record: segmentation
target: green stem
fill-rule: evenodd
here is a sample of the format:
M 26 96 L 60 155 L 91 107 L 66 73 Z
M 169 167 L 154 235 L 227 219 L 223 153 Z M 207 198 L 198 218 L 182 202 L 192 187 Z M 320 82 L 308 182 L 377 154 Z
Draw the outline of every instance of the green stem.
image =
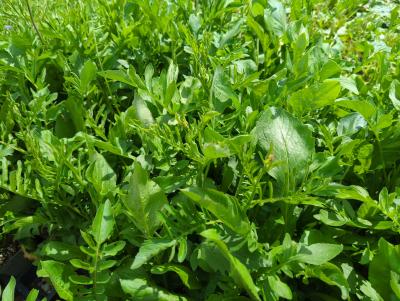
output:
M 29 0 L 25 0 L 28 10 L 31 22 L 34 29 L 40 40 L 43 45 L 44 43 L 44 41 L 42 37 L 34 20 L 32 11 L 31 7 L 29 3 Z

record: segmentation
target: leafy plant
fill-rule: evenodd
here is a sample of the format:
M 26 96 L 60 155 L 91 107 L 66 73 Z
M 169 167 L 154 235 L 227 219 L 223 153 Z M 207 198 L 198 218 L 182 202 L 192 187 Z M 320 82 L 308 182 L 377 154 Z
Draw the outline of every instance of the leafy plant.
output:
M 4 0 L 0 14 L 0 233 L 11 235 L 30 254 L 38 276 L 49 279 L 61 300 L 395 300 L 400 299 L 398 257 L 400 175 L 398 166 L 399 138 L 399 5 L 396 1 L 296 0 L 211 1 L 115 0 L 22 1 Z M 3 295 L 12 297 L 13 285 L 11 281 Z

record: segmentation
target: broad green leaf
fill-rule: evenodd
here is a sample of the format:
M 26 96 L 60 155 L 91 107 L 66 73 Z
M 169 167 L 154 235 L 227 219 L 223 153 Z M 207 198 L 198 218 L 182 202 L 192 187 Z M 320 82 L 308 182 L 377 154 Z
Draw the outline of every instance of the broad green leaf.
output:
M 105 244 L 103 247 L 102 252 L 103 256 L 114 256 L 118 254 L 119 252 L 123 250 L 126 244 L 126 242 L 124 241 L 117 241 L 110 244 Z
M 368 277 L 370 282 L 375 290 L 381 295 L 384 300 L 398 300 L 396 295 L 397 291 L 393 291 L 391 282 L 394 282 L 393 273 L 400 274 L 400 245 L 394 245 L 381 238 L 378 244 L 378 249 L 369 266 Z M 396 286 L 393 287 L 397 290 Z
M 166 196 L 159 186 L 149 178 L 147 173 L 139 163 L 135 163 L 135 168 L 129 183 L 128 193 L 123 201 L 138 228 L 146 237 L 150 237 L 158 227 L 160 223 L 160 219 L 159 214 L 161 210 L 167 202 Z
M 79 275 L 73 275 L 69 277 L 69 279 L 72 283 L 77 284 L 85 285 L 89 285 L 93 284 L 93 280 L 90 278 L 85 276 Z
M 93 271 L 93 268 L 90 263 L 79 259 L 71 259 L 70 262 L 72 266 L 78 269 L 88 270 L 89 271 Z
M 224 137 L 215 131 L 208 127 L 204 130 L 204 139 L 203 150 L 205 157 L 209 160 L 211 160 L 219 158 L 228 157 L 230 156 L 230 149 Z
M 29 293 L 26 299 L 26 301 L 36 301 L 39 295 L 39 290 L 35 289 L 32 289 Z
M 293 297 L 292 292 L 289 286 L 285 283 L 281 281 L 277 275 L 273 275 L 275 276 L 268 276 L 267 279 L 269 286 L 269 287 L 273 292 L 276 295 L 281 298 L 289 300 L 292 300 Z
M 14 295 L 16 283 L 16 280 L 12 275 L 9 281 L 2 294 L 2 301 L 14 301 Z
M 307 246 L 302 245 L 298 253 L 293 259 L 302 262 L 314 265 L 321 265 L 329 261 L 334 258 L 338 255 L 344 250 L 342 245 L 323 243 L 317 243 Z
M 71 267 L 67 265 L 54 261 L 50 260 L 48 261 L 40 261 L 40 265 L 37 274 L 40 277 L 48 277 L 50 280 L 58 295 L 63 299 L 67 301 L 73 301 L 73 293 L 71 290 L 71 284 L 68 279 L 69 276 L 74 275 Z
M 90 60 L 88 60 L 84 65 L 80 73 L 80 87 L 81 93 L 85 93 L 89 90 L 89 86 L 91 82 L 91 81 L 95 79 L 97 74 L 97 67 L 95 63 Z
M 224 69 L 222 67 L 218 66 L 215 70 L 211 89 L 214 97 L 217 101 L 215 103 L 216 111 L 222 112 L 228 104 L 227 101 L 232 100 L 234 104 L 239 102 L 238 98 L 236 94 L 233 90 L 228 78 L 224 73 Z
M 69 244 L 63 242 L 55 241 L 49 241 L 43 245 L 40 252 L 45 256 L 47 256 L 59 261 L 67 261 L 74 258 L 78 258 L 82 256 L 82 254 L 80 251 L 79 247 Z
M 250 297 L 254 300 L 261 301 L 261 300 L 258 294 L 258 289 L 254 283 L 252 278 L 246 266 L 230 253 L 229 249 L 219 236 L 219 235 L 214 229 L 210 229 L 202 232 L 200 234 L 207 239 L 215 243 L 224 256 L 230 263 L 230 274 L 235 282 L 241 287 L 246 290 Z
M 162 265 L 158 265 L 151 268 L 151 273 L 156 274 L 164 274 L 168 272 L 173 272 L 177 274 L 185 286 L 190 289 L 198 289 L 202 288 L 194 273 L 190 272 L 192 271 L 186 267 L 182 265 L 174 264 L 164 264 Z
M 339 74 L 341 72 L 341 68 L 336 62 L 332 60 L 328 60 L 323 66 L 319 73 L 321 81 L 322 80 L 324 80 L 334 76 L 335 75 Z
M 339 81 L 342 88 L 346 89 L 355 94 L 358 95 L 359 93 L 355 80 L 351 78 L 345 77 L 341 77 L 337 80 Z
M 341 298 L 344 300 L 348 299 L 350 287 L 341 269 L 333 264 L 329 263 L 324 263 L 324 264 L 313 266 L 308 266 L 306 269 L 306 275 L 309 277 L 314 277 L 318 278 L 323 281 L 329 285 L 337 286 L 341 292 Z
M 13 154 L 13 149 L 11 147 L 7 146 L 0 145 L 0 158 L 1 160 L 4 156 L 5 157 L 9 156 Z
M 398 110 L 400 110 L 400 82 L 397 80 L 393 80 L 390 86 L 389 95 L 389 97 L 392 102 L 393 106 Z
M 108 71 L 104 71 L 98 72 L 99 75 L 105 78 L 120 82 L 136 87 L 136 85 L 131 79 L 126 72 L 125 72 L 121 70 L 106 70 Z
M 377 301 L 384 301 L 384 300 L 379 294 L 372 286 L 371 283 L 365 280 L 362 283 L 361 287 L 360 285 L 360 291 L 366 295 L 364 296 L 371 298 L 366 300 Z
M 99 245 L 106 241 L 111 234 L 115 223 L 113 215 L 113 211 L 111 203 L 109 200 L 106 200 L 104 204 L 101 204 L 97 211 L 96 215 L 93 221 L 92 228 L 92 234 L 97 244 Z
M 359 100 L 339 100 L 334 103 L 337 105 L 345 108 L 350 109 L 359 113 L 366 119 L 364 120 L 370 121 L 372 116 L 376 113 L 376 107 L 372 104 L 370 102 Z
M 181 238 L 179 241 L 178 259 L 178 262 L 182 263 L 185 260 L 188 253 L 187 239 L 185 238 Z
M 265 24 L 269 31 L 279 37 L 281 37 L 285 34 L 287 26 L 287 22 L 285 9 L 281 2 L 282 1 L 275 0 L 272 0 L 268 1 L 268 8 L 264 10 L 264 20 Z
M 163 251 L 167 249 L 176 245 L 176 240 L 164 239 L 153 239 L 144 242 L 139 249 L 131 266 L 131 269 L 136 269 L 140 267 L 144 264 L 148 262 L 149 260 Z
M 115 194 L 116 186 L 116 175 L 115 173 L 106 160 L 101 154 L 95 152 L 90 159 L 91 164 L 89 166 L 86 172 L 86 176 L 88 181 L 92 183 L 97 193 L 103 196 L 107 194 Z
M 396 296 L 396 298 L 400 299 L 400 274 L 397 273 L 393 271 L 391 271 L 390 276 L 390 285 L 392 289 L 392 290 Z
M 272 152 L 277 165 L 270 170 L 268 173 L 276 179 L 283 189 L 294 188 L 297 183 L 303 181 L 307 173 L 308 166 L 311 162 L 311 159 L 314 152 L 314 140 L 309 129 L 298 120 L 282 109 L 273 107 L 265 111 L 258 120 L 253 132 L 258 141 L 258 143 L 265 152 Z
M 334 103 L 338 96 L 341 90 L 339 81 L 334 79 L 328 79 L 320 83 L 316 84 L 298 91 L 292 94 L 289 99 L 289 103 L 298 114 L 302 114 L 309 111 L 315 110 Z
M 119 262 L 116 260 L 105 260 L 101 262 L 100 262 L 98 266 L 98 271 L 102 271 L 107 270 L 111 268 L 117 264 Z
M 245 236 L 250 230 L 250 224 L 246 215 L 240 207 L 237 200 L 233 197 L 213 189 L 204 189 L 196 187 L 182 189 L 182 193 L 197 204 L 213 213 L 223 223 L 234 231 Z
M 148 280 L 143 278 L 138 278 L 134 279 L 120 279 L 120 283 L 123 291 L 134 299 L 131 300 L 144 301 L 186 301 L 188 300 L 184 297 L 169 293 L 156 287 L 156 286 L 150 284 Z

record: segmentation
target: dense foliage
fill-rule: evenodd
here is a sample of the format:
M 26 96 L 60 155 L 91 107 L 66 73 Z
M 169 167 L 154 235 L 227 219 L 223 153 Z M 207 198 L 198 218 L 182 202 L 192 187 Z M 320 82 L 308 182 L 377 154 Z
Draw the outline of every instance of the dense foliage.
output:
M 3 238 L 11 234 L 35 260 L 38 276 L 49 279 L 62 300 L 374 300 L 400 300 L 400 167 L 400 66 L 400 11 L 398 1 L 334 0 L 62 0 L 2 0 L 0 7 L 0 231 Z M 6 291 L 11 297 L 12 285 Z

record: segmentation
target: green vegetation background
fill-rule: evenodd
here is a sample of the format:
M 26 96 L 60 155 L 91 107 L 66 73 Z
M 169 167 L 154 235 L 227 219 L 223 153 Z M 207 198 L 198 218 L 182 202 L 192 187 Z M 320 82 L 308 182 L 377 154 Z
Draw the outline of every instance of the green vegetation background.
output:
M 10 234 L 34 257 L 38 276 L 49 279 L 62 300 L 385 300 L 400 300 L 399 181 L 400 128 L 399 1 L 331 0 L 261 0 L 247 1 L 225 0 L 1 0 L 0 13 L 0 238 Z M 12 282 L 3 295 L 3 300 L 12 300 Z

